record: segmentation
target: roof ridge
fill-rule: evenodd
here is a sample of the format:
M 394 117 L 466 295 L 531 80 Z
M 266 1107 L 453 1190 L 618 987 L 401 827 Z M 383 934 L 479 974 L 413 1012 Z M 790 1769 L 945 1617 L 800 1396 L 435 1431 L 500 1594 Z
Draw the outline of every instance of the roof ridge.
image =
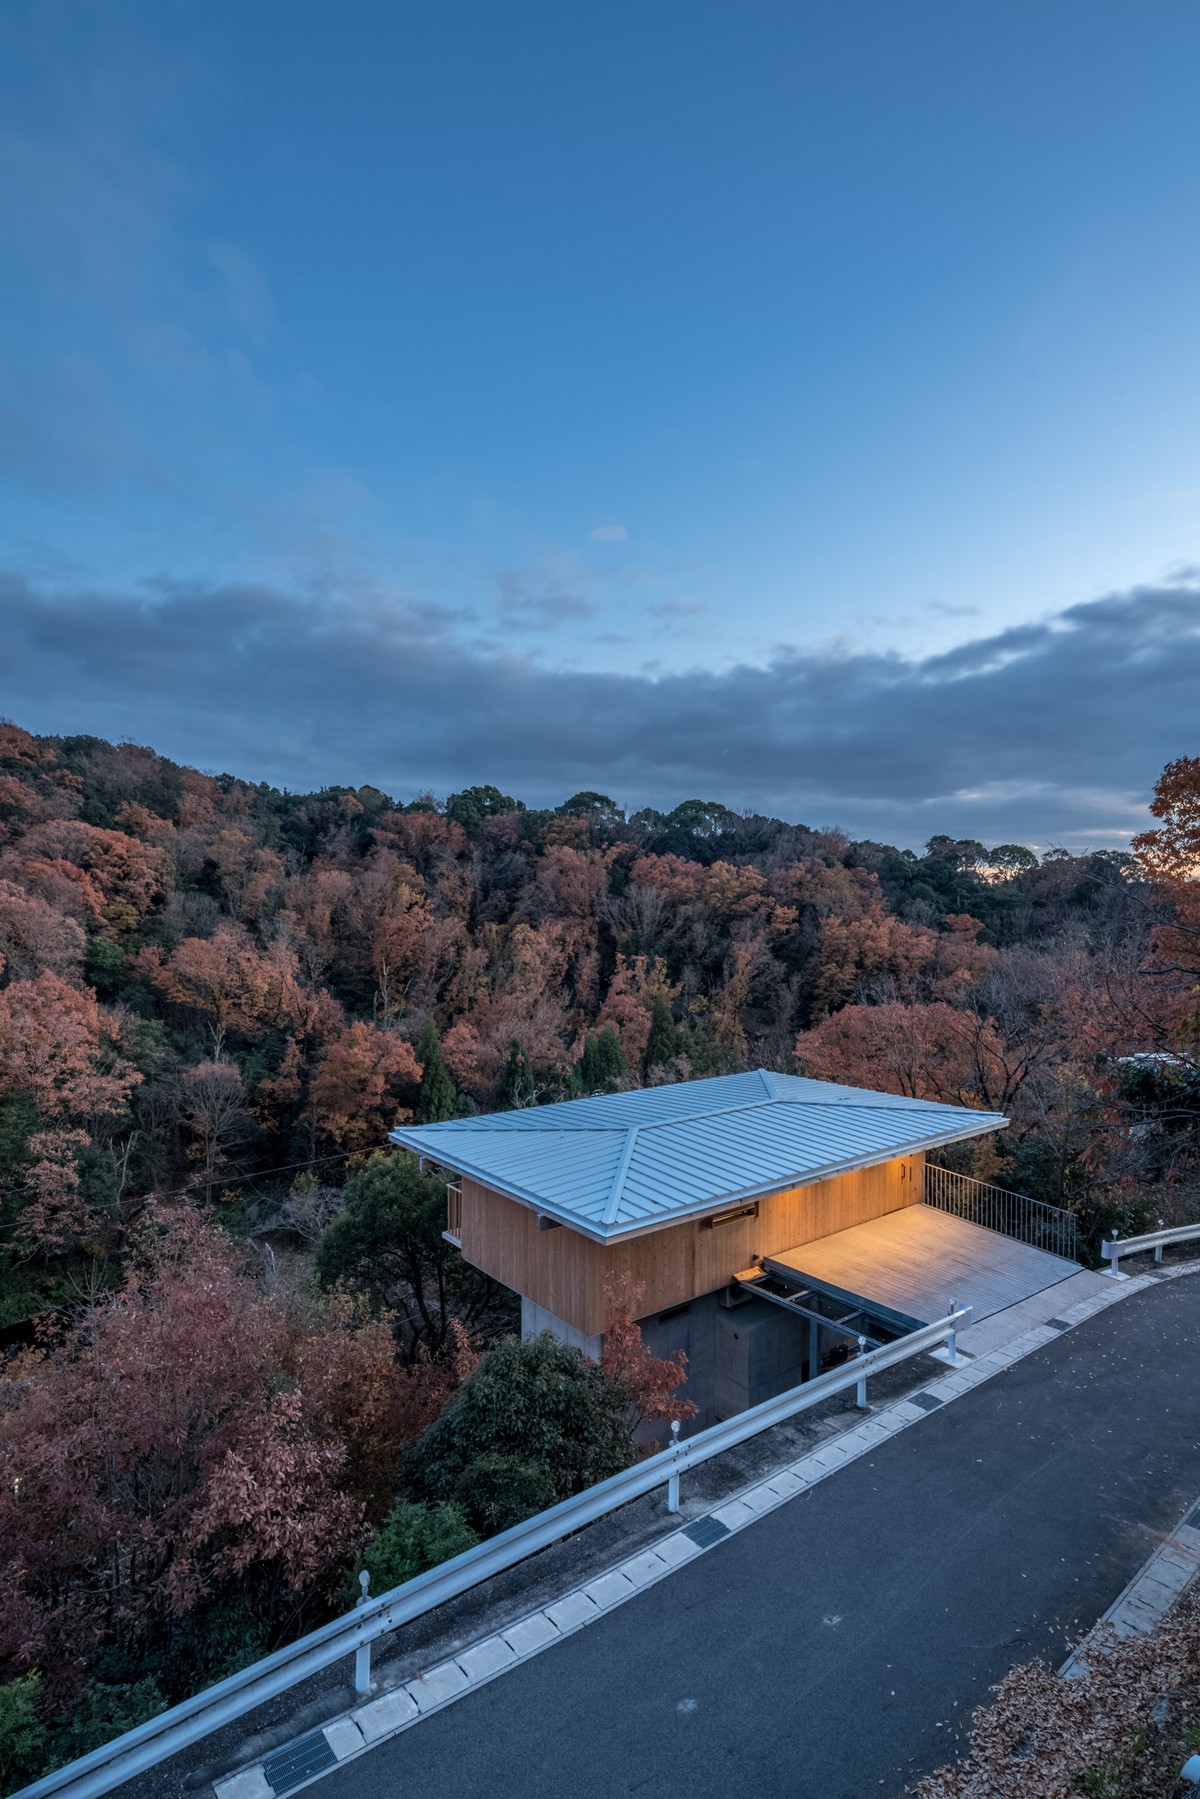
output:
M 771 1101 L 764 1097 L 738 1103 L 665 1118 L 650 1120 L 640 1125 L 639 1129 L 650 1131 L 691 1123 L 700 1120 L 746 1110 L 761 1110 L 778 1101 Z
M 773 1083 L 773 1076 L 764 1068 L 760 1066 L 757 1072 L 762 1080 L 763 1084 L 768 1096 L 772 1100 L 776 1100 L 780 1097 Z
M 512 1113 L 500 1113 L 447 1121 L 413 1128 L 454 1130 L 461 1126 L 464 1135 L 486 1129 L 505 1131 L 510 1134 L 519 1131 L 524 1127 L 508 1123 L 500 1123 L 499 1120 L 522 1115 L 535 1109 L 531 1107 Z M 530 1127 L 543 1134 L 577 1134 L 584 1132 L 598 1134 L 621 1134 L 627 1127 L 617 1122 L 606 1124 L 594 1123 L 576 1124 L 570 1121 L 549 1125 L 537 1124 Z
M 803 1106 L 840 1107 L 864 1103 L 848 1096 L 834 1097 L 822 1097 L 805 1094 L 786 1095 L 780 1095 L 780 1103 Z M 874 1090 L 861 1090 L 864 1099 L 870 1101 L 880 1098 L 891 1100 L 899 1107 L 941 1105 L 946 1102 L 913 1099 L 906 1096 L 879 1094 Z
M 624 1184 L 640 1127 L 634 1124 L 627 1131 L 625 1144 L 615 1172 L 611 1188 L 606 1202 L 603 1221 L 606 1225 L 615 1222 L 619 1213 Z

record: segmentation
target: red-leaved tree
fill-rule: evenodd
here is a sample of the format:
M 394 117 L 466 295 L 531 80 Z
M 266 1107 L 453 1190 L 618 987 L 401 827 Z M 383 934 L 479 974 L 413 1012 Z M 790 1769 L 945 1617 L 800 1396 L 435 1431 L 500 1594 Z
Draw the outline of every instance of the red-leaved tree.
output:
M 609 1315 L 601 1356 L 601 1369 L 627 1398 L 632 1429 L 658 1422 L 683 1422 L 697 1415 L 698 1407 L 689 1399 L 676 1397 L 678 1390 L 686 1381 L 686 1354 L 681 1350 L 668 1357 L 656 1357 L 645 1345 L 633 1311 L 643 1297 L 646 1288 L 627 1272 L 606 1282 L 605 1294 Z

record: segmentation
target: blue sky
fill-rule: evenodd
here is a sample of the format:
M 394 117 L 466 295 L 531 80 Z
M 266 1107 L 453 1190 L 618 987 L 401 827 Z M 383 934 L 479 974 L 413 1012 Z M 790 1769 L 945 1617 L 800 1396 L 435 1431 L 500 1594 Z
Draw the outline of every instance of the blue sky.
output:
M 538 802 L 593 784 L 632 804 L 708 796 L 912 842 L 938 828 L 1036 841 L 1120 841 L 1166 757 L 1193 752 L 1200 655 L 1200 125 L 1194 99 L 1200 20 L 1195 5 L 852 0 L 829 4 L 359 4 L 10 1 L 0 14 L 0 554 L 6 597 L 0 709 L 34 729 L 127 735 L 185 760 L 298 785 L 369 779 L 402 795 L 494 778 Z M 936 748 L 938 718 L 972 718 L 970 739 Z M 1008 741 L 1015 695 L 1027 706 L 1020 767 Z

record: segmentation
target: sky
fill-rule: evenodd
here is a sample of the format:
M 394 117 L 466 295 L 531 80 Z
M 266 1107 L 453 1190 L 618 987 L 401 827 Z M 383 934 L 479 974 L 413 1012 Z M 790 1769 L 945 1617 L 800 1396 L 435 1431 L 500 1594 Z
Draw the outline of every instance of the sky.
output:
M 1194 103 L 1200 8 L 1167 0 L 908 0 L 691 0 L 396 4 L 322 0 L 9 0 L 0 11 L 0 712 L 33 730 L 128 738 L 195 765 L 298 788 L 367 781 L 403 798 L 489 780 L 535 805 L 597 787 L 631 808 L 697 796 L 916 846 L 935 831 L 1072 848 L 1118 844 L 1146 824 L 1146 799 L 1165 760 L 1200 750 L 1200 113 Z

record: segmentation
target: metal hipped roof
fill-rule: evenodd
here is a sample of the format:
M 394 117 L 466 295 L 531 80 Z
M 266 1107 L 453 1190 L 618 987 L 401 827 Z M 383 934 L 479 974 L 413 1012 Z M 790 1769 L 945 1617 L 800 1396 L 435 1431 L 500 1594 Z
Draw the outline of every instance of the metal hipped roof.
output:
M 759 1070 L 422 1126 L 399 1126 L 390 1133 L 391 1141 L 459 1174 L 468 1176 L 600 1242 L 637 1234 L 768 1194 L 1001 1128 L 1008 1121 L 1001 1115 Z

